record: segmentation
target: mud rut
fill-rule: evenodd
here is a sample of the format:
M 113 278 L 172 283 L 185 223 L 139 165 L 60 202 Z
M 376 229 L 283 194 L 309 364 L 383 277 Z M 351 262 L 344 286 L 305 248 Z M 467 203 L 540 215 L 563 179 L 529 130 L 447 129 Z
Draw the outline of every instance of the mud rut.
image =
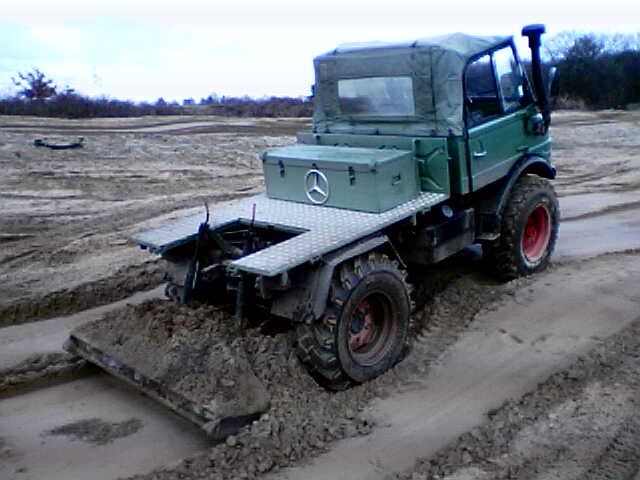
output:
M 417 310 L 412 318 L 412 338 L 416 339 L 407 350 L 404 361 L 378 379 L 345 392 L 330 394 L 318 387 L 302 369 L 295 357 L 290 334 L 286 332 L 266 335 L 256 326 L 243 335 L 228 338 L 244 350 L 257 375 L 266 385 L 272 398 L 277 399 L 270 411 L 240 433 L 173 466 L 133 478 L 165 479 L 190 478 L 256 478 L 267 472 L 274 472 L 330 449 L 336 440 L 368 434 L 376 425 L 366 408 L 373 399 L 387 396 L 421 378 L 468 327 L 478 313 L 490 309 L 526 286 L 530 278 L 499 285 L 486 273 L 472 252 L 467 252 L 426 273 L 414 274 L 412 280 L 416 285 Z M 542 478 L 541 464 L 554 465 L 562 446 L 553 444 L 553 438 L 540 448 L 541 438 L 554 437 L 540 420 L 554 418 L 558 409 L 567 409 L 567 399 L 584 396 L 583 409 L 597 401 L 610 399 L 613 393 L 598 384 L 605 376 L 627 386 L 626 395 L 617 403 L 628 415 L 604 425 L 615 433 L 604 436 L 602 454 L 592 462 L 588 478 L 633 478 L 638 467 L 640 392 L 637 375 L 640 327 L 637 323 L 608 340 L 569 369 L 555 375 L 533 392 L 490 413 L 490 422 L 466 434 L 434 457 L 418 461 L 413 469 L 393 477 L 403 479 L 452 478 Z M 200 335 L 202 326 L 213 320 L 221 325 L 232 320 L 224 312 L 206 307 L 192 309 L 157 300 L 135 307 L 128 307 L 113 314 L 127 318 L 147 315 L 172 338 Z M 9 370 L 0 371 L 0 388 L 11 392 L 13 387 L 47 381 L 56 377 L 66 379 L 93 373 L 81 362 L 60 352 L 32 358 Z M 46 315 L 85 308 L 83 301 L 71 302 L 74 290 L 61 300 L 45 299 L 35 311 L 44 310 Z M 73 435 L 94 429 L 118 429 L 118 425 L 90 423 L 57 429 L 56 434 Z M 88 287 L 86 298 L 103 288 L 105 300 L 113 292 L 129 292 L 128 288 L 111 288 L 108 282 Z M 23 306 L 5 316 L 7 323 L 19 322 L 35 312 Z M 575 463 L 584 462 L 584 452 L 568 452 Z M 124 435 L 133 432 L 135 425 L 127 424 L 123 428 Z M 142 271 L 155 275 L 157 268 L 152 265 Z M 6 453 L 8 449 L 0 437 L 0 450 Z M 568 195 L 580 195 L 584 190 L 577 188 Z M 576 429 L 576 436 L 593 434 Z M 597 176 L 588 176 L 586 182 L 596 181 Z M 568 180 L 563 188 L 571 189 L 573 184 Z M 136 271 L 126 278 L 140 277 Z M 72 307 L 55 307 L 60 303 Z

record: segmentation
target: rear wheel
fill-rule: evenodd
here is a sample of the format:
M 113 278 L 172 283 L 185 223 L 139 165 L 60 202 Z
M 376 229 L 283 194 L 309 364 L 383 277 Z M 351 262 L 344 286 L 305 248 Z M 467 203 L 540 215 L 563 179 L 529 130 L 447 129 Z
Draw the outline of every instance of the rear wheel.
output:
M 329 304 L 323 318 L 312 325 L 300 325 L 297 330 L 298 338 L 298 353 L 302 361 L 320 383 L 331 389 L 338 390 L 346 388 L 353 384 L 369 380 L 386 371 L 398 361 L 402 353 L 407 333 L 411 306 L 409 286 L 406 282 L 406 273 L 400 269 L 398 263 L 379 253 L 369 253 L 343 265 L 333 280 Z
M 534 273 L 545 268 L 548 264 L 556 242 L 559 220 L 559 210 L 557 197 L 552 185 L 548 180 L 532 175 L 526 175 L 519 179 L 513 188 L 502 219 L 501 235 L 497 242 L 485 246 L 484 250 L 488 260 L 494 267 L 500 277 L 507 280 Z

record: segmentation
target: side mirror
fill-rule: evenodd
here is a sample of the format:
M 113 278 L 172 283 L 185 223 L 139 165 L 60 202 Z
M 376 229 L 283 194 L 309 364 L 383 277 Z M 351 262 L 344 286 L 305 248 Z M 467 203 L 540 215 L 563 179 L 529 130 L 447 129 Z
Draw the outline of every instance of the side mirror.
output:
M 549 105 L 552 110 L 555 109 L 556 104 L 559 93 L 559 79 L 556 67 L 550 67 L 547 73 L 545 80 L 545 91 L 548 101 Z
M 535 113 L 527 118 L 526 127 L 526 131 L 531 134 L 538 135 L 542 135 L 546 133 L 547 128 L 544 118 L 541 113 Z

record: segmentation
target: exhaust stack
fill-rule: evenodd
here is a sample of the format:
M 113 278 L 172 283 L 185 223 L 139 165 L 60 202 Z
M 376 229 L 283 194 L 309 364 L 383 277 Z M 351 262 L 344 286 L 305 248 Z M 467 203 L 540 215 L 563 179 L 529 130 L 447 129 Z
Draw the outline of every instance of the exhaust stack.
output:
M 522 31 L 522 35 L 528 37 L 529 43 L 529 47 L 531 51 L 532 75 L 533 86 L 537 100 L 539 106 L 544 120 L 545 129 L 549 127 L 550 121 L 550 107 L 542 73 L 542 64 L 540 55 L 541 35 L 545 33 L 547 28 L 542 24 L 533 24 L 523 27 Z

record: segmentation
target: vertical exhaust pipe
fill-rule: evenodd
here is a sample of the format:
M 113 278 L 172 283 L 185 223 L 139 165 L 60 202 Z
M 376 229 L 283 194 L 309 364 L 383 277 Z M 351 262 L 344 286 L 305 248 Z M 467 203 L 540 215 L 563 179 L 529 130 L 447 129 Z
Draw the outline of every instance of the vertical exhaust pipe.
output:
M 540 55 L 541 39 L 541 35 L 545 33 L 547 28 L 542 24 L 533 24 L 523 27 L 522 31 L 522 35 L 528 37 L 529 45 L 531 52 L 532 77 L 534 92 L 544 120 L 545 129 L 549 128 L 550 120 L 550 107 L 542 73 L 542 64 Z

